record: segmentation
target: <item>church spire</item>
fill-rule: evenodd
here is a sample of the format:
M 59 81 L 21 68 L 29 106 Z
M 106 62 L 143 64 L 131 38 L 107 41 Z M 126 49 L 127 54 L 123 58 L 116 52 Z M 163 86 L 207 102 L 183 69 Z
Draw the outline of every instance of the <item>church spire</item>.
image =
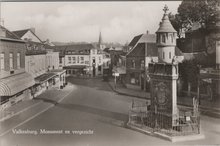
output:
M 101 45 L 102 45 L 103 41 L 102 43 L 102 38 L 101 31 L 100 31 L 98 44 Z

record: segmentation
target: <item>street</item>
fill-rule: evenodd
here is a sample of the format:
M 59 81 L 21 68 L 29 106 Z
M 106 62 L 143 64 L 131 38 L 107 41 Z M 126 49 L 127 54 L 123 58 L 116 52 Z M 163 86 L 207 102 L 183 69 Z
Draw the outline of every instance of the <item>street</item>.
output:
M 38 133 L 33 133 L 19 134 L 11 130 L 0 138 L 2 146 L 73 146 L 103 146 L 107 145 L 122 146 L 167 145 L 195 145 L 220 144 L 219 135 L 220 137 L 220 119 L 213 118 L 205 116 L 201 116 L 201 123 L 202 131 L 205 135 L 205 139 L 192 141 L 172 143 L 166 140 L 148 135 L 126 128 L 125 125 L 128 119 L 129 106 L 131 105 L 132 99 L 139 100 L 143 100 L 141 99 L 119 95 L 112 91 L 107 82 L 104 82 L 100 79 L 78 79 L 69 77 L 68 80 L 69 84 L 73 84 L 73 90 L 60 102 L 55 104 L 43 112 L 21 124 L 23 118 L 40 112 L 41 108 L 52 105 L 49 100 L 45 100 L 37 106 L 28 111 L 11 118 L 1 123 L 1 128 L 14 127 L 15 130 L 34 131 Z M 62 133 L 44 134 L 39 131 L 44 129 L 50 132 L 62 130 Z M 90 133 L 74 133 L 71 131 L 90 131 Z M 71 133 L 64 133 L 65 130 Z M 13 124 L 17 122 L 17 125 Z

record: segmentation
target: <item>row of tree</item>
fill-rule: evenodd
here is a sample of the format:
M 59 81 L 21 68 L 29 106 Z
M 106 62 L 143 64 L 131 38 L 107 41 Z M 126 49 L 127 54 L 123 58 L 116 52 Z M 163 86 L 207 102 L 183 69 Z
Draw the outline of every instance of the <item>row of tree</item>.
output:
M 220 1 L 218 0 L 183 0 L 179 7 L 178 8 L 177 14 L 175 14 L 169 13 L 169 18 L 171 22 L 171 23 L 176 30 L 177 31 L 177 35 L 180 39 L 182 33 L 186 31 L 188 31 L 192 29 L 194 23 L 197 23 L 205 29 L 209 26 L 216 23 L 218 19 L 219 12 L 218 7 L 219 9 Z M 192 87 L 196 87 L 198 83 L 199 65 L 199 63 L 195 60 L 188 60 L 183 62 L 180 66 L 180 71 L 182 80 L 186 83 L 187 83 L 188 93 L 189 95 Z
M 198 23 L 205 28 L 210 25 L 213 24 L 215 24 L 218 18 L 217 18 L 219 14 L 218 8 L 220 4 L 220 1 L 218 0 L 183 0 L 179 7 L 178 8 L 177 14 L 175 14 L 169 13 L 169 17 L 171 22 L 173 26 L 176 30 L 179 38 L 181 37 L 182 32 L 190 30 L 195 22 Z

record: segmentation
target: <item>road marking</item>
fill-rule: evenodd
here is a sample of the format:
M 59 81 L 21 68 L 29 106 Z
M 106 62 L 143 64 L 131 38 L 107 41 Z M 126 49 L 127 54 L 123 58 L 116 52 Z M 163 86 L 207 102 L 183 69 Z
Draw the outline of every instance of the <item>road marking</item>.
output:
M 1 137 L 10 132 L 11 130 L 16 128 L 20 126 L 33 119 L 38 116 L 52 107 L 56 105 L 52 104 L 51 105 L 42 111 L 36 114 L 29 118 L 17 125 L 12 128 L 11 128 L 4 132 L 0 134 L 0 138 Z M 62 101 L 64 98 L 72 93 L 72 89 L 70 92 L 59 100 L 58 103 Z

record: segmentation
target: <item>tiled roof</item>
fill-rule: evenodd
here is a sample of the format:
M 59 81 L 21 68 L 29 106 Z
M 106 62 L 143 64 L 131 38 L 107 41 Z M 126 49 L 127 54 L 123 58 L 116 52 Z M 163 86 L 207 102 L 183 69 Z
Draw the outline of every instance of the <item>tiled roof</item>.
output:
M 137 43 L 143 34 L 140 35 L 136 36 L 135 36 L 129 44 L 128 46 L 134 47 Z
M 0 29 L 2 29 L 6 31 L 6 38 L 13 39 L 17 39 L 22 40 L 18 37 L 20 36 L 18 36 L 14 33 L 10 31 L 4 27 L 0 25 Z

